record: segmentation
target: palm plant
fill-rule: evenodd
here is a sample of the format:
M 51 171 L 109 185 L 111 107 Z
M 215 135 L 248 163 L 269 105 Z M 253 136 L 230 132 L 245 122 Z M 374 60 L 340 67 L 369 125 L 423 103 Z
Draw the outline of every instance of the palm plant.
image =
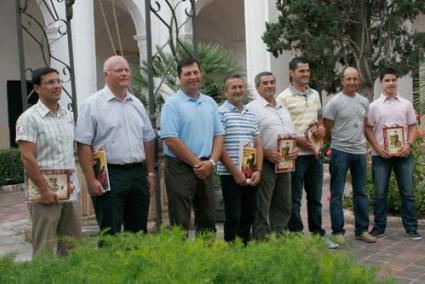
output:
M 203 77 L 201 87 L 203 93 L 209 95 L 219 103 L 224 100 L 223 93 L 223 86 L 224 78 L 229 75 L 241 72 L 241 68 L 238 62 L 234 58 L 232 54 L 221 45 L 213 43 L 198 43 L 198 59 L 201 64 L 202 73 Z M 157 54 L 154 59 L 152 68 L 153 70 L 155 86 L 155 97 L 157 103 L 162 101 L 166 97 L 175 93 L 179 88 L 175 56 L 170 52 L 158 49 Z M 148 88 L 148 79 L 147 62 L 143 59 L 142 66 L 133 67 L 133 92 L 140 97 L 142 101 L 146 101 Z M 193 49 L 191 43 L 187 42 L 183 42 L 177 48 L 177 58 L 182 58 L 191 56 Z

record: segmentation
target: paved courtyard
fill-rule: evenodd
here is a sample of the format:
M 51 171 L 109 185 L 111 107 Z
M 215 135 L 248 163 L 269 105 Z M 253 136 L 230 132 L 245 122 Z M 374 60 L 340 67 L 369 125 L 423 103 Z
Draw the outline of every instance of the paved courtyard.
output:
M 391 277 L 400 281 L 400 283 L 425 283 L 425 241 L 411 241 L 400 227 L 394 227 L 388 228 L 384 237 L 379 239 L 376 244 L 368 244 L 354 239 L 352 220 L 348 215 L 346 226 L 347 231 L 346 235 L 348 242 L 345 248 L 341 248 L 352 252 L 358 262 L 371 266 L 380 266 L 379 275 L 385 277 Z M 23 192 L 10 192 L 6 193 L 0 193 L 0 256 L 10 252 L 16 252 L 18 261 L 29 260 L 31 257 L 31 245 L 24 241 L 24 232 L 29 230 L 30 227 L 28 211 L 23 200 Z M 324 226 L 327 232 L 331 232 L 328 204 L 329 206 L 329 190 L 327 185 L 325 185 L 323 200 L 324 210 L 323 215 Z M 303 211 L 304 220 L 306 217 L 305 206 L 303 206 Z M 423 228 L 419 232 L 425 237 L 425 231 Z M 325 172 L 325 184 L 327 184 L 328 175 Z M 219 224 L 219 230 L 222 229 L 222 224 Z

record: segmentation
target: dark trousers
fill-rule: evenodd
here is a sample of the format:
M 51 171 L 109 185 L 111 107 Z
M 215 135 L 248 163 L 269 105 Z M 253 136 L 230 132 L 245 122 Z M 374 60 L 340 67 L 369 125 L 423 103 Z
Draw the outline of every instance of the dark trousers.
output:
M 345 232 L 344 226 L 343 203 L 343 196 L 346 178 L 349 169 L 351 174 L 353 200 L 353 209 L 355 217 L 355 235 L 358 236 L 368 231 L 369 222 L 368 209 L 368 198 L 366 192 L 367 160 L 367 154 L 353 154 L 333 149 L 332 152 L 329 169 L 331 174 L 330 185 L 331 196 L 330 207 L 330 214 L 333 234 L 344 234 Z
M 288 226 L 289 230 L 295 232 L 303 232 L 303 226 L 301 212 L 300 214 L 302 201 L 303 187 L 306 193 L 308 218 L 308 227 L 310 232 L 314 234 L 324 235 L 325 231 L 322 227 L 322 205 L 321 201 L 322 197 L 323 173 L 323 166 L 321 158 L 317 159 L 314 155 L 305 155 L 303 156 L 299 156 L 296 160 L 296 170 L 291 174 L 292 205 L 291 217 Z
M 283 233 L 283 231 L 287 230 L 288 223 L 291 213 L 291 173 L 275 173 L 275 165 L 269 161 L 265 160 L 263 167 L 261 180 L 258 187 L 257 204 L 256 214 L 253 227 L 253 237 L 256 239 L 261 240 L 265 239 L 267 234 L 274 231 L 278 235 Z
M 414 232 L 417 230 L 417 222 L 413 178 L 413 172 L 414 168 L 412 154 L 407 157 L 394 157 L 389 159 L 385 159 L 379 156 L 372 156 L 372 168 L 374 187 L 374 195 L 373 200 L 374 214 L 375 218 L 373 227 L 377 232 L 382 233 L 385 231 L 386 227 L 387 211 L 388 211 L 387 200 L 391 171 L 393 168 L 401 198 L 401 211 L 402 223 L 407 233 Z
M 123 224 L 124 226 L 124 231 L 133 232 L 137 232 L 143 230 L 146 234 L 147 230 L 147 222 L 148 216 L 150 195 L 147 186 L 145 167 L 141 164 L 136 164 L 120 166 L 121 165 L 108 165 L 108 169 L 111 189 L 110 191 L 99 197 L 92 198 L 98 224 L 101 230 L 109 234 L 115 234 L 121 232 Z
M 251 228 L 255 218 L 256 202 L 257 187 L 249 186 L 241 186 L 236 183 L 232 175 L 221 175 L 220 178 L 221 179 L 222 191 L 224 202 L 225 212 L 224 235 L 224 239 L 227 241 L 234 241 L 236 236 L 241 238 L 245 245 L 247 244 L 251 238 Z
M 181 226 L 185 231 L 189 229 L 192 206 L 195 214 L 195 220 L 196 232 L 211 231 L 215 232 L 215 200 L 213 184 L 213 178 L 212 173 L 207 179 L 199 179 L 195 174 L 192 167 L 178 159 L 170 157 L 166 157 L 165 172 L 165 178 L 168 201 L 170 225 L 175 226 Z

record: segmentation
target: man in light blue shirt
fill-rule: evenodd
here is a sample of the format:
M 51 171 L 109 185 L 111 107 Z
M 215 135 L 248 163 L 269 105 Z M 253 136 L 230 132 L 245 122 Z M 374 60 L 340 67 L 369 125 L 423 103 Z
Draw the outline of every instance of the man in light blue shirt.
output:
M 170 224 L 180 226 L 188 231 L 189 227 L 192 205 L 195 213 L 195 223 L 197 232 L 204 231 L 215 231 L 215 210 L 213 186 L 213 173 L 216 162 L 220 157 L 223 146 L 223 140 L 224 130 L 218 112 L 218 107 L 214 100 L 200 92 L 201 74 L 199 62 L 191 57 L 179 62 L 177 68 L 181 88 L 176 95 L 168 99 L 161 112 L 161 137 L 164 141 L 164 153 L 166 157 L 165 177 L 168 199 Z

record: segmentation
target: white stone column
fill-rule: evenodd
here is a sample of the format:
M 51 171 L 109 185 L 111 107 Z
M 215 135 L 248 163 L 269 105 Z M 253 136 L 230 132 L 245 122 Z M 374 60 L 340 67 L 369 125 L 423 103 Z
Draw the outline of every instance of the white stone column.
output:
M 268 11 L 269 1 L 260 1 L 244 0 L 245 20 L 245 31 L 246 47 L 247 81 L 250 90 L 254 93 L 255 87 L 254 78 L 257 73 L 264 71 L 270 71 L 270 56 L 266 50 L 266 46 L 262 40 L 261 37 L 265 29 L 265 22 L 268 17 Z
M 91 94 L 95 92 L 97 88 L 96 65 L 96 50 L 95 41 L 94 18 L 94 7 L 93 0 L 85 0 L 83 1 L 75 1 L 73 8 L 72 30 L 74 58 L 75 74 L 76 90 L 78 107 Z
M 140 65 L 141 65 L 143 60 L 147 60 L 147 44 L 146 35 L 144 32 L 143 34 L 139 34 L 132 37 L 137 41 L 137 43 L 139 51 Z
M 288 82 L 287 76 L 288 72 L 287 71 L 288 67 L 287 62 L 288 54 L 285 53 L 277 58 L 267 51 L 267 47 L 263 41 L 262 37 L 265 31 L 265 22 L 275 21 L 277 17 L 277 12 L 275 6 L 275 0 L 257 1 L 245 0 L 244 4 L 245 14 L 245 29 L 247 69 L 247 80 L 251 92 L 255 94 L 255 89 L 254 78 L 257 73 L 264 71 L 270 71 L 275 74 L 277 82 L 277 91 L 280 92 Z

